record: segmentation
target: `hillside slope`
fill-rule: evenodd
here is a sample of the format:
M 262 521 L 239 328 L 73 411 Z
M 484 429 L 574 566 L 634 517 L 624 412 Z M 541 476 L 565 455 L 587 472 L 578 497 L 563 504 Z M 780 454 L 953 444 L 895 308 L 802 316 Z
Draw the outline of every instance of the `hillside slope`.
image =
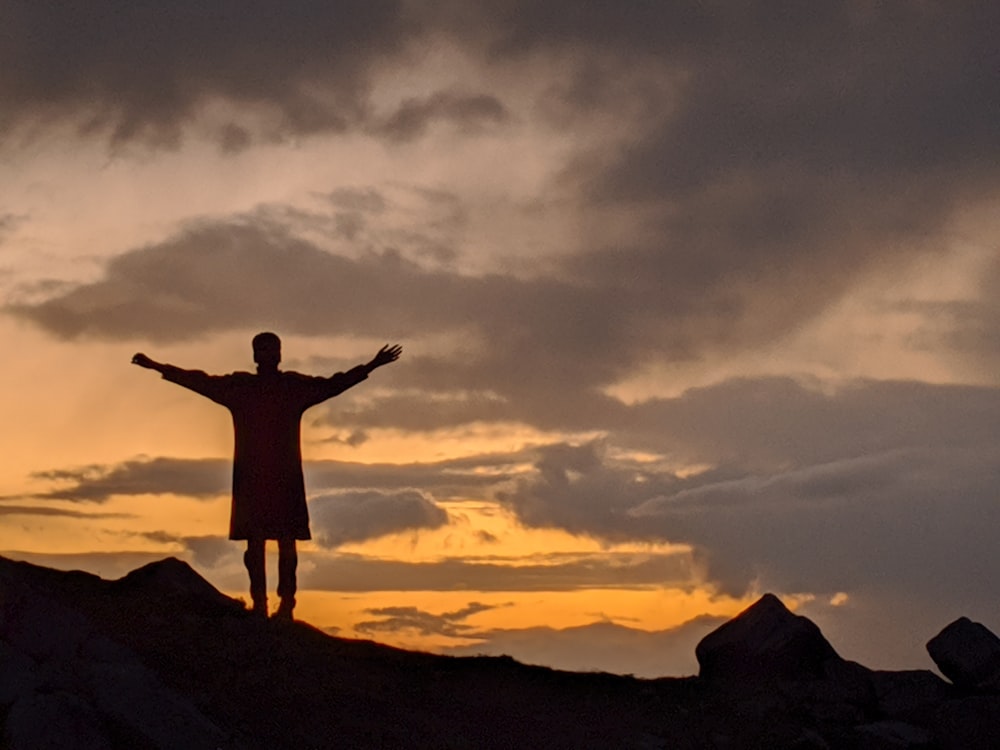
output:
M 952 687 L 929 673 L 875 673 L 823 652 L 837 669 L 796 683 L 795 675 L 783 674 L 780 683 L 743 675 L 739 679 L 669 678 L 651 680 L 597 673 L 574 673 L 523 665 L 505 657 L 450 657 L 403 651 L 371 642 L 333 638 L 303 623 L 254 620 L 240 603 L 221 594 L 183 562 L 170 558 L 145 566 L 114 582 L 81 572 L 62 572 L 0 558 L 0 710 L 4 747 L 169 748 L 796 748 L 956 747 L 927 717 L 926 705 L 960 701 Z M 996 701 L 978 709 L 1000 709 Z

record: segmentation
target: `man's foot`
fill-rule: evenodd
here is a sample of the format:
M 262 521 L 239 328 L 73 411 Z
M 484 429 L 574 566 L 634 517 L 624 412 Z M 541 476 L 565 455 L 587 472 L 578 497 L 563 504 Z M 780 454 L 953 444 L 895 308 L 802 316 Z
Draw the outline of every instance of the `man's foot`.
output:
M 293 621 L 293 611 L 295 604 L 295 600 L 290 598 L 282 598 L 278 608 L 274 614 L 272 619 L 288 621 Z
M 258 599 L 253 601 L 253 604 L 250 610 L 251 615 L 256 619 L 266 619 L 268 612 L 267 599 Z

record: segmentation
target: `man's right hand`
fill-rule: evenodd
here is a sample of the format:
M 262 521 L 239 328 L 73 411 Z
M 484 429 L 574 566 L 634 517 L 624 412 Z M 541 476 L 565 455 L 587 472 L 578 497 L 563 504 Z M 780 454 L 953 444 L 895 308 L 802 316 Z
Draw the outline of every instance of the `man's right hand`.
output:
M 142 353 L 137 353 L 131 358 L 131 363 L 147 369 L 155 369 L 157 363 L 144 354 Z
M 366 366 L 369 371 L 381 366 L 388 364 L 397 360 L 401 353 L 402 347 L 398 345 L 384 345 L 375 356 Z

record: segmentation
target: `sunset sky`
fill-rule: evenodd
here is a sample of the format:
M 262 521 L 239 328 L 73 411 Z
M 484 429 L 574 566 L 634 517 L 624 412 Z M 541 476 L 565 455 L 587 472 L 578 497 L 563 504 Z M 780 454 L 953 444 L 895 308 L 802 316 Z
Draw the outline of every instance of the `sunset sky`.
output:
M 875 668 L 930 668 L 924 642 L 961 614 L 1000 632 L 1000 52 L 1000 4 L 989 2 L 415 2 L 384 0 L 261 2 L 0 0 L 0 326 L 5 356 L 0 375 L 0 555 L 115 578 L 150 560 L 179 556 L 226 593 L 247 597 L 241 543 L 227 540 L 232 427 L 226 410 L 129 363 L 132 353 L 214 373 L 253 369 L 249 338 L 264 329 L 282 336 L 285 368 L 326 375 L 368 360 L 384 343 L 401 343 L 403 358 L 305 416 L 302 441 L 314 541 L 301 545 L 297 617 L 336 634 L 449 653 L 508 653 L 525 662 L 653 676 L 695 674 L 694 644 L 768 590 L 817 623 L 841 655 Z M 269 547 L 271 602 L 277 571 Z

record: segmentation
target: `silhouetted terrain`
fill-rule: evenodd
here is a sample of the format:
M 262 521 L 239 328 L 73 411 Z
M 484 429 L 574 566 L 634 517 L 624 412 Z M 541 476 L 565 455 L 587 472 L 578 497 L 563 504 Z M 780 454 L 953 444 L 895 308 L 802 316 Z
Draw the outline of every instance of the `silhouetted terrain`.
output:
M 62 572 L 0 558 L 0 714 L 4 748 L 76 747 L 87 748 L 951 748 L 999 747 L 1000 700 L 990 686 L 959 688 L 928 672 L 875 672 L 840 658 L 811 622 L 788 612 L 775 597 L 767 596 L 699 644 L 700 677 L 647 680 L 600 673 L 573 673 L 523 665 L 505 657 L 449 657 L 404 651 L 373 643 L 331 637 L 301 622 L 285 623 L 255 619 L 236 601 L 222 595 L 184 563 L 169 557 L 112 582 L 81 572 Z

